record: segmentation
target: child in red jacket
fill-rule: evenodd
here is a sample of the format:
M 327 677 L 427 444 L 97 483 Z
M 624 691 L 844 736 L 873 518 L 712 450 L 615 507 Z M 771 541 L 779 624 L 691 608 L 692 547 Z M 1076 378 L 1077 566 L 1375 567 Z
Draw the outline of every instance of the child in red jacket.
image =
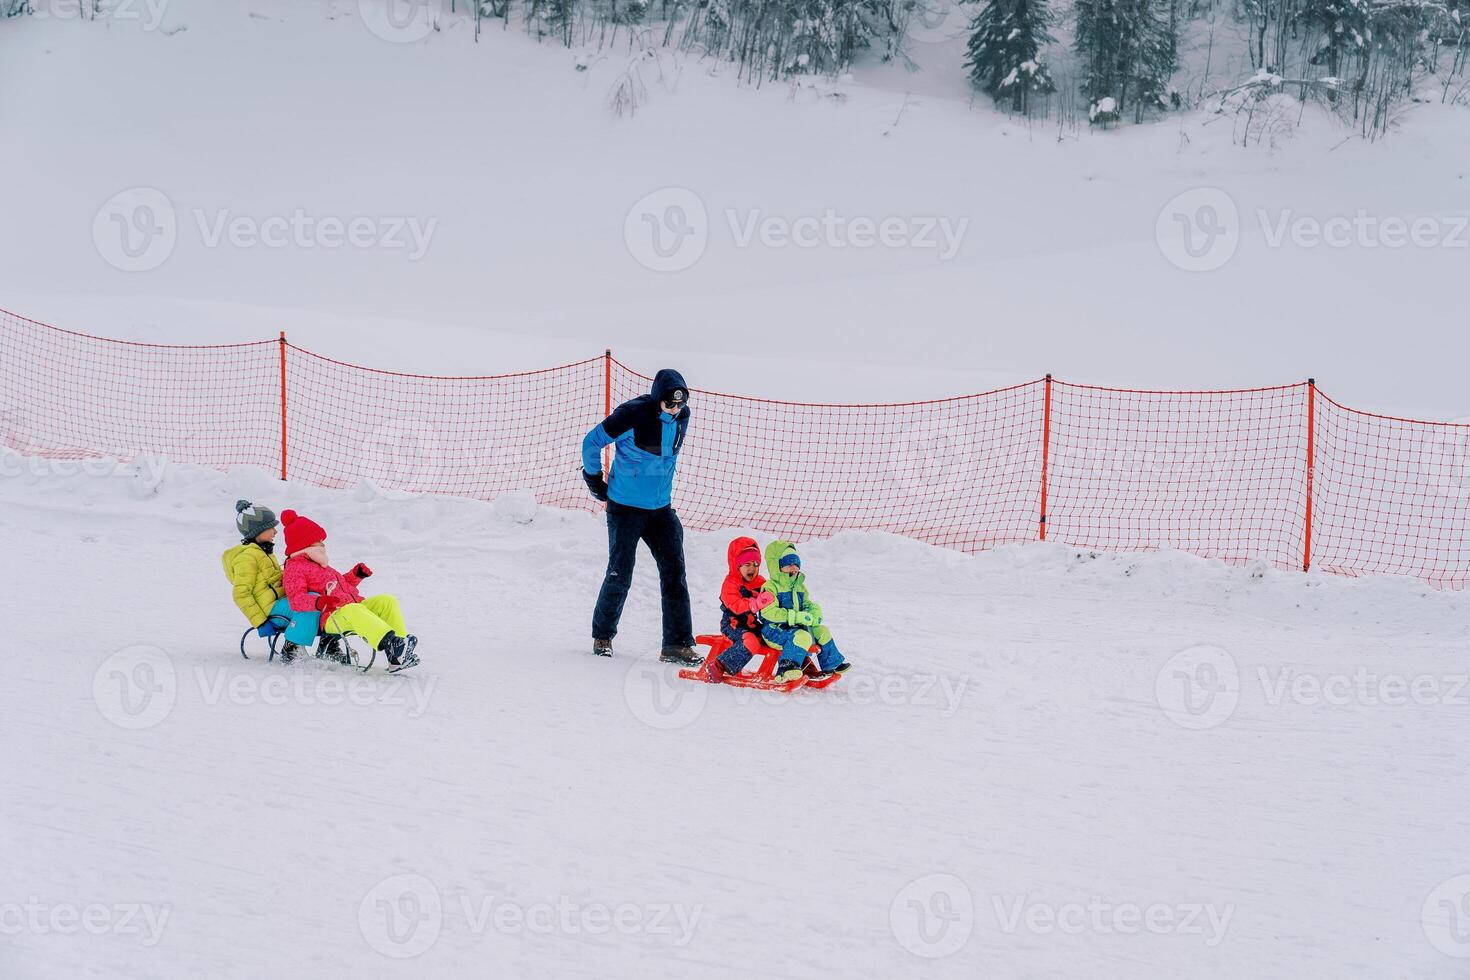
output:
M 710 682 L 718 682 L 743 670 L 753 655 L 746 644 L 746 636 L 753 636 L 755 643 L 759 644 L 762 624 L 759 614 L 761 609 L 775 601 L 775 595 L 761 590 L 766 581 L 759 573 L 761 555 L 757 542 L 750 537 L 738 537 L 731 542 L 727 550 L 729 572 L 721 587 L 721 632 L 732 641 L 731 647 L 716 658 L 710 658 L 701 671 Z
M 344 575 L 330 566 L 325 545 L 326 532 L 321 526 L 290 509 L 280 515 L 284 531 L 287 558 L 283 571 L 283 585 L 292 610 L 303 612 L 315 609 L 321 612 L 323 632 L 356 634 L 367 640 L 375 650 L 384 651 L 393 670 L 410 667 L 420 662 L 414 650 L 418 638 L 407 633 L 397 599 L 385 594 L 363 598 L 356 587 L 373 572 L 360 562 Z

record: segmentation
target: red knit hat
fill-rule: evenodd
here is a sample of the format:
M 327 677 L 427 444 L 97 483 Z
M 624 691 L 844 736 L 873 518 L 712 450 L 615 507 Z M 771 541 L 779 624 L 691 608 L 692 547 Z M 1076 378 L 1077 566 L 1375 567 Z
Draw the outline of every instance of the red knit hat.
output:
M 299 515 L 293 510 L 287 509 L 280 516 L 284 531 L 287 557 L 326 540 L 327 533 L 321 526 L 307 518 Z
M 760 553 L 755 547 L 751 547 L 745 549 L 737 554 L 734 563 L 737 567 L 741 565 L 753 562 L 759 563 L 760 559 Z

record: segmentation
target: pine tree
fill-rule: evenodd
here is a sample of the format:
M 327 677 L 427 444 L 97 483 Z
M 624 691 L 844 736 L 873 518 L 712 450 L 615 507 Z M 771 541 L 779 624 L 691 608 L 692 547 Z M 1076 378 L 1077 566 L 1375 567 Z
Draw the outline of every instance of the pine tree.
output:
M 1131 107 L 1140 121 L 1146 108 L 1167 106 L 1168 83 L 1175 67 L 1174 51 L 1177 47 L 1166 17 L 1160 10 L 1162 0 L 1076 0 L 1077 15 L 1075 48 L 1080 58 L 1083 75 L 1082 91 L 1094 105 L 1106 98 L 1114 99 L 1119 115 Z
M 972 81 L 998 102 L 1009 97 L 1012 111 L 1027 112 L 1031 94 L 1047 94 L 1055 89 L 1047 67 L 1040 59 L 1041 47 L 1056 40 L 1048 31 L 1051 19 L 1046 0 L 990 0 L 971 22 L 966 62 Z
M 1298 14 L 1298 22 L 1320 32 L 1321 44 L 1309 60 L 1312 65 L 1326 65 L 1330 76 L 1340 78 L 1348 56 L 1364 48 L 1371 33 L 1369 22 L 1371 14 L 1370 6 L 1367 0 L 1307 0 Z

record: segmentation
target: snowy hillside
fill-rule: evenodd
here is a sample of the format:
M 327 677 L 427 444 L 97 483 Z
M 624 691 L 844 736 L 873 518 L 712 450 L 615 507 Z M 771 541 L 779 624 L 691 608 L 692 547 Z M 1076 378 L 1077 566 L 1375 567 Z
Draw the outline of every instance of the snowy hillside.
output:
M 345 975 L 810 976 L 1459 977 L 1464 971 L 1455 902 L 1464 900 L 1469 802 L 1457 749 L 1466 702 L 1467 597 L 1385 578 L 1356 581 L 1226 567 L 1178 555 L 1094 556 L 1036 544 L 968 558 L 890 537 L 854 534 L 807 547 L 809 574 L 856 669 L 832 690 L 791 697 L 681 683 L 653 658 L 656 593 L 645 561 L 613 661 L 584 656 L 583 627 L 606 548 L 598 519 L 504 500 L 496 505 L 315 491 L 252 473 L 65 474 L 7 455 L 0 487 L 0 526 L 9 554 L 0 589 L 28 624 L 9 660 L 0 735 L 7 754 L 0 974 L 8 977 Z M 238 624 L 218 562 L 238 493 L 310 513 L 330 530 L 334 553 L 375 566 L 374 590 L 397 592 L 420 635 L 423 665 L 399 677 L 239 659 Z M 688 545 L 696 618 L 710 629 L 727 535 L 692 535 Z
M 606 101 L 628 58 L 534 42 L 515 27 L 474 32 L 472 19 L 443 15 L 438 31 L 407 44 L 382 40 L 354 2 L 212 4 L 175 0 L 151 31 L 144 6 L 135 20 L 18 18 L 0 22 L 0 121 L 8 147 L 0 189 L 0 308 L 87 332 L 179 343 L 252 340 L 286 330 L 298 343 L 376 367 L 492 374 L 593 356 L 609 345 L 631 364 L 678 363 L 696 384 L 719 390 L 847 402 L 964 393 L 1053 373 L 1082 382 L 1167 388 L 1256 386 L 1316 378 L 1347 404 L 1415 417 L 1454 418 L 1470 413 L 1459 390 L 1465 340 L 1453 323 L 1469 239 L 1464 189 L 1470 134 L 1464 106 L 1415 105 L 1392 138 L 1370 145 L 1317 113 L 1278 145 L 1237 145 L 1232 120 L 1195 111 L 1145 125 L 1059 137 L 1054 126 L 1021 124 L 976 101 L 955 64 L 961 42 L 941 31 L 913 47 L 914 72 L 897 63 L 859 68 L 850 79 L 746 87 L 718 63 L 670 53 L 643 68 L 649 99 L 634 117 L 614 118 Z M 120 250 L 120 232 L 144 202 L 172 212 L 174 235 L 156 239 L 141 269 Z M 1228 200 L 1239 220 L 1217 209 L 1223 237 L 1204 239 L 1214 271 L 1190 271 L 1177 220 Z M 776 331 L 799 331 L 812 362 L 757 356 L 755 341 Z M 1433 222 L 1422 244 L 1385 244 L 1383 222 Z M 318 223 L 370 219 L 361 248 Z M 660 272 L 653 229 L 683 269 Z M 875 230 L 886 218 L 899 221 L 884 245 Z M 124 194 L 142 187 L 168 202 Z

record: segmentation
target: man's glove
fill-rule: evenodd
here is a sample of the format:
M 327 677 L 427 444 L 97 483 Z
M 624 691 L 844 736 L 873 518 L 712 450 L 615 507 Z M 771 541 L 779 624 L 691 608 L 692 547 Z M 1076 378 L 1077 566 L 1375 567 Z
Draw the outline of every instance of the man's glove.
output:
M 352 570 L 352 574 L 361 579 L 365 579 L 369 577 L 373 574 L 369 567 L 362 563 L 358 563 Z
M 582 475 L 591 495 L 598 501 L 606 502 L 608 498 L 608 484 L 601 473 L 592 473 L 584 469 Z

